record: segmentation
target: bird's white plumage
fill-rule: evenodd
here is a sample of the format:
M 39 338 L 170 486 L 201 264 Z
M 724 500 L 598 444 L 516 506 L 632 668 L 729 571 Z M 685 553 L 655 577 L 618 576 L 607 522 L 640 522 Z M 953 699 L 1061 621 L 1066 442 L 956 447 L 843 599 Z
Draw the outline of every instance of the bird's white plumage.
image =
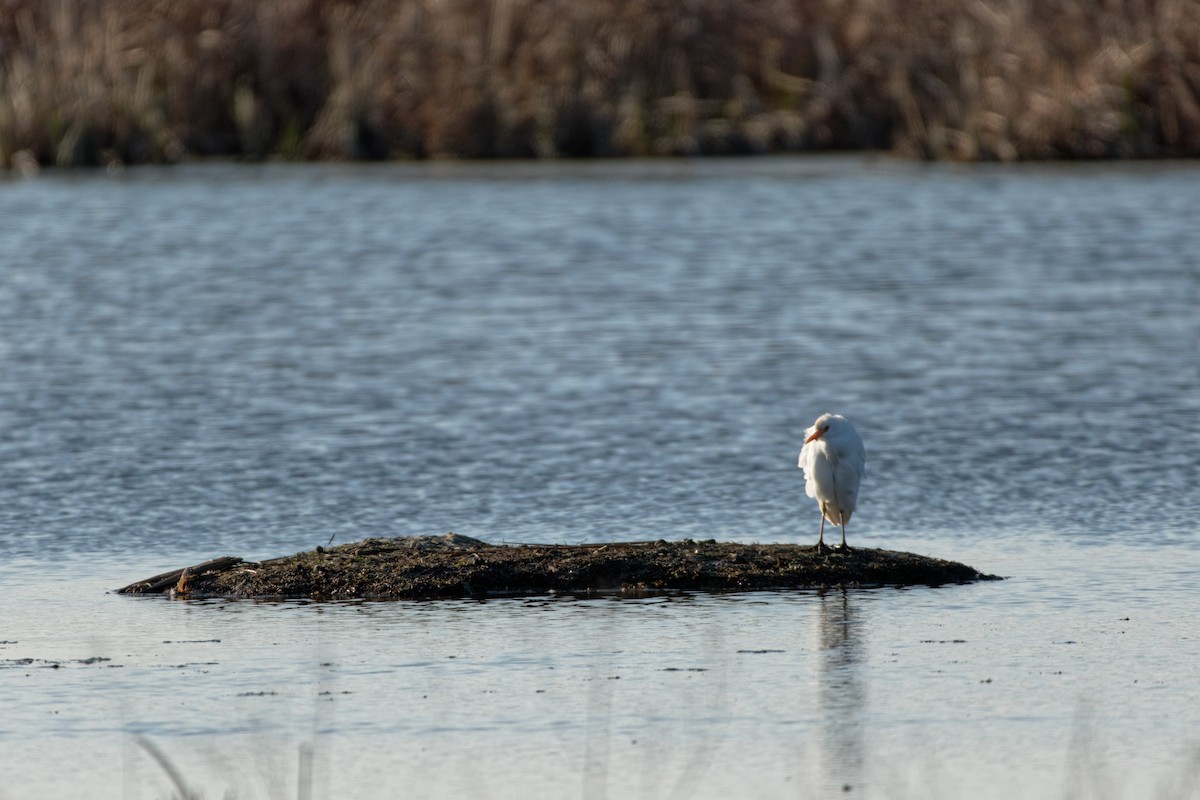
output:
M 807 495 L 817 500 L 825 519 L 834 524 L 843 526 L 843 540 L 845 525 L 856 508 L 860 482 L 865 474 L 865 447 L 854 426 L 842 415 L 826 413 L 804 432 L 805 442 L 800 453 L 798 465 L 805 475 Z

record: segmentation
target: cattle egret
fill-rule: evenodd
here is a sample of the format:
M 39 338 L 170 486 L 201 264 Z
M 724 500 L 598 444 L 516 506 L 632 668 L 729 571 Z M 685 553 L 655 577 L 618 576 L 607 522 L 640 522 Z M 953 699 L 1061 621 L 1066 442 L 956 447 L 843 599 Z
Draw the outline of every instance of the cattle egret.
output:
M 798 466 L 804 473 L 806 495 L 817 499 L 822 515 L 817 551 L 824 551 L 823 532 L 825 521 L 840 525 L 842 532 L 841 549 L 848 550 L 845 534 L 846 525 L 855 509 L 861 479 L 865 473 L 865 451 L 863 442 L 852 424 L 842 415 L 827 413 L 819 417 L 812 426 L 805 431 L 805 441 L 799 456 Z

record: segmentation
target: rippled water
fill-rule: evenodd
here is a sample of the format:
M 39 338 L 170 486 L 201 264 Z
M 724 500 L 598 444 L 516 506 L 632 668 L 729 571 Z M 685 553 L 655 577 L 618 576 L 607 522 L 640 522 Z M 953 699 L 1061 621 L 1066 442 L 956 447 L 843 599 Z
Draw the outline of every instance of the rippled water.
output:
M 0 685 L 6 702 L 0 737 L 10 775 L 0 796 L 79 791 L 103 797 L 164 796 L 171 784 L 142 743 L 161 748 L 207 796 L 291 796 L 302 772 L 318 795 L 720 797 L 750 787 L 758 797 L 1167 796 L 1200 767 L 1197 601 L 1200 462 L 1200 169 L 1193 166 L 932 167 L 852 158 L 546 165 L 214 166 L 57 176 L 0 186 Z M 104 594 L 112 586 L 223 553 L 265 558 L 364 536 L 456 532 L 494 541 L 566 542 L 695 537 L 760 541 L 811 541 L 819 520 L 794 464 L 801 430 L 826 409 L 851 416 L 868 444 L 868 474 L 850 543 L 925 551 L 1010 577 L 1003 583 L 929 590 L 586 601 L 327 605 L 137 601 Z

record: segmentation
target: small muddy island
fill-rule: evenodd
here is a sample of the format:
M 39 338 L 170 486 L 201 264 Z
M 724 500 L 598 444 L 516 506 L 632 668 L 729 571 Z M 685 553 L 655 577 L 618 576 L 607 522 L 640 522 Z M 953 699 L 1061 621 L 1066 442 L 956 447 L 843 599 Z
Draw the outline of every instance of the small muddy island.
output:
M 812 545 L 723 543 L 712 540 L 655 541 L 573 545 L 496 545 L 452 533 L 439 536 L 375 538 L 256 563 L 228 556 L 140 580 L 118 590 L 122 594 L 165 594 L 188 597 L 351 599 L 410 599 L 563 594 L 647 594 L 682 591 L 730 591 L 922 585 L 932 586 L 997 579 L 963 564 L 909 553 L 863 548 L 819 552 Z

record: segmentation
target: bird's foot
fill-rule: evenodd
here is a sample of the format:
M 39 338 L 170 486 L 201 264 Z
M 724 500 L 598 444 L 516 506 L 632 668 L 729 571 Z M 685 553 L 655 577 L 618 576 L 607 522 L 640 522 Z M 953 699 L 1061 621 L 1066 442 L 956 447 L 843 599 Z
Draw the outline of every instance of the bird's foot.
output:
M 849 554 L 855 552 L 848 545 L 843 543 L 843 544 L 834 546 L 832 549 L 836 552 L 844 554 Z
M 826 545 L 823 541 L 819 541 L 815 546 L 815 552 L 819 555 L 826 555 L 832 552 L 832 548 L 828 545 Z

